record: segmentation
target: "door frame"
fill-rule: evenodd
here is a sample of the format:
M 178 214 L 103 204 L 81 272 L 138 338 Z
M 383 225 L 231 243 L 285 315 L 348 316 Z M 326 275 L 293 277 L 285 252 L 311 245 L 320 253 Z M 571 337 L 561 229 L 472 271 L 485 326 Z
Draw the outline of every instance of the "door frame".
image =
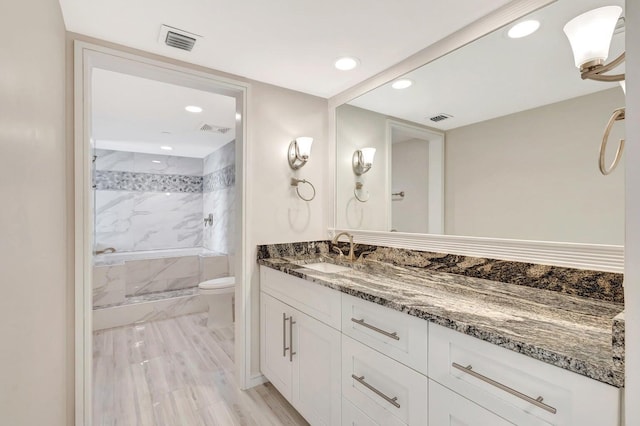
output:
M 75 367 L 75 425 L 91 425 L 92 407 L 92 266 L 93 236 L 90 128 L 91 124 L 91 72 L 93 68 L 105 69 L 226 95 L 236 97 L 236 113 L 240 115 L 236 122 L 236 186 L 237 190 L 235 215 L 236 227 L 235 248 L 236 293 L 235 298 L 235 335 L 236 339 L 235 360 L 237 380 L 243 390 L 253 385 L 250 374 L 251 310 L 249 286 L 250 282 L 250 269 L 248 244 L 247 197 L 248 120 L 247 113 L 251 87 L 249 83 L 126 52 L 79 40 L 74 40 L 74 76 L 74 163 L 74 258 L 75 326 L 74 345 Z

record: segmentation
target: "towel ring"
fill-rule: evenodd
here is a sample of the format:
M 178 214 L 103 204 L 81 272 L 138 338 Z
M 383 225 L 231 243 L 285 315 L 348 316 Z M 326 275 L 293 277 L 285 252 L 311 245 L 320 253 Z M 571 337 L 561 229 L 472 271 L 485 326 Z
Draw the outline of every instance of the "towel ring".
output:
M 359 197 L 358 195 L 358 191 L 359 191 L 362 189 L 363 185 L 364 184 L 360 182 L 356 182 L 354 193 L 355 198 L 360 202 L 364 203 L 368 201 L 370 197 L 369 193 L 367 191 L 367 198 L 365 199 Z
M 311 201 L 315 198 L 316 194 L 316 191 L 314 185 L 310 182 L 304 179 L 301 179 L 291 178 L 291 186 L 297 187 L 296 188 L 296 192 L 299 197 L 300 198 L 305 201 Z M 299 183 L 301 183 L 308 184 L 311 188 L 313 192 L 313 194 L 310 198 L 306 198 L 301 195 L 299 191 Z
M 603 175 L 609 175 L 617 166 L 622 156 L 622 153 L 624 148 L 625 140 L 621 139 L 618 147 L 616 151 L 615 157 L 608 169 L 605 165 L 606 148 L 610 133 L 615 122 L 616 121 L 625 120 L 625 107 L 614 110 L 605 129 L 600 149 L 599 164 L 599 169 Z

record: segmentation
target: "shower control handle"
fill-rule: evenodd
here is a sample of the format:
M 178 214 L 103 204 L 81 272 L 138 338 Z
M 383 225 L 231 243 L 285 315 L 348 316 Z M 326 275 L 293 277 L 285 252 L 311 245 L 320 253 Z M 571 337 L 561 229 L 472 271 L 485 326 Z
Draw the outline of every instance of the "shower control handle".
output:
M 213 214 L 211 213 L 210 212 L 208 216 L 204 218 L 204 225 L 207 226 L 212 226 L 213 222 Z

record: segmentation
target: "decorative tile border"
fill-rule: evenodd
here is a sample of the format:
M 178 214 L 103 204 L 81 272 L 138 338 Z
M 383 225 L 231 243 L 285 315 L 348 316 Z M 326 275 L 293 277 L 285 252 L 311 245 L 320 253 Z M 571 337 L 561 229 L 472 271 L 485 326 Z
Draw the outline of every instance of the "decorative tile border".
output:
M 235 186 L 235 165 L 230 165 L 214 172 L 208 174 L 203 177 L 203 192 L 211 192 Z
M 566 294 L 617 303 L 624 303 L 623 274 L 579 269 L 476 257 L 358 244 L 356 248 L 356 257 L 365 252 L 366 258 L 405 267 L 412 267 L 495 281 L 528 286 L 535 288 L 560 292 Z M 335 254 L 330 241 L 312 241 L 258 246 L 258 259 L 325 254 Z M 348 244 L 341 241 L 338 245 L 344 253 L 348 252 Z
M 203 176 L 174 175 L 166 175 L 160 174 L 97 170 L 95 174 L 94 182 L 96 190 L 125 191 L 156 192 L 170 192 L 193 193 L 199 193 L 203 192 Z

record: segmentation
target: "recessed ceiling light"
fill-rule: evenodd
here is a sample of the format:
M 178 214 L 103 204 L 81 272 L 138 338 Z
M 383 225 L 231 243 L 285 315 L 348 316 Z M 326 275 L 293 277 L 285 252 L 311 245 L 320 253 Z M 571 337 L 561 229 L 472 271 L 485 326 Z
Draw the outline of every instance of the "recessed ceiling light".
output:
M 400 79 L 395 81 L 392 84 L 392 88 L 397 89 L 404 89 L 409 87 L 413 85 L 413 81 L 409 79 Z
M 339 70 L 348 71 L 346 70 L 351 70 L 357 67 L 360 61 L 356 58 L 350 57 L 342 57 L 335 61 L 334 66 Z
M 201 107 L 197 106 L 189 105 L 191 106 L 186 106 L 185 109 L 186 111 L 194 113 L 199 113 L 203 111 L 203 110 Z
M 159 164 L 162 162 L 158 160 L 151 160 L 152 163 Z
M 170 146 L 161 146 L 160 149 L 170 151 L 174 149 Z
M 515 39 L 525 37 L 532 34 L 540 28 L 540 22 L 535 20 L 526 20 L 528 21 L 523 21 L 516 24 L 509 29 L 507 35 L 511 38 Z

